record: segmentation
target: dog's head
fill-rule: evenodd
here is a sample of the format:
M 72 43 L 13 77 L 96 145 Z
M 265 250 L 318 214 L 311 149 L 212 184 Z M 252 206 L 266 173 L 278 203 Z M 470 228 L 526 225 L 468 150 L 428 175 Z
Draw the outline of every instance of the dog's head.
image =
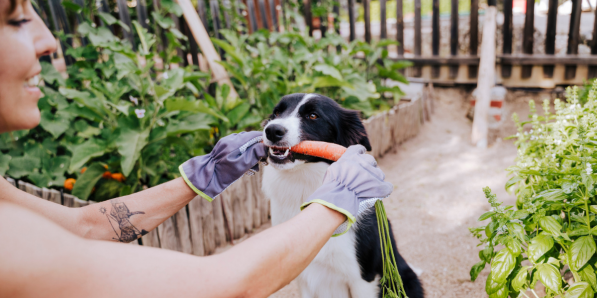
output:
M 264 144 L 270 147 L 268 162 L 278 169 L 289 169 L 306 162 L 331 162 L 320 158 L 289 152 L 289 148 L 305 140 L 326 142 L 338 144 L 347 147 L 351 145 L 360 144 L 371 150 L 370 144 L 364 127 L 357 111 L 349 110 L 343 108 L 333 100 L 325 96 L 317 94 L 299 94 L 286 95 L 282 98 L 267 121 L 264 128 Z

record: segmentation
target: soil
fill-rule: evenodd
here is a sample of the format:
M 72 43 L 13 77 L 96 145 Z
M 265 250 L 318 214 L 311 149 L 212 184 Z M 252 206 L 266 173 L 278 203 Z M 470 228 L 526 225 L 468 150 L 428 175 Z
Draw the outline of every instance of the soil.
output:
M 478 242 L 467 229 L 481 224 L 476 219 L 490 208 L 481 190 L 488 185 L 506 205 L 514 204 L 516 198 L 505 191 L 504 186 L 508 178 L 506 168 L 514 163 L 516 148 L 512 141 L 502 140 L 516 131 L 510 119 L 513 111 L 526 117 L 528 113 L 528 99 L 551 98 L 551 94 L 509 94 L 505 102 L 503 116 L 504 122 L 500 128 L 492 132 L 493 139 L 488 149 L 478 149 L 470 144 L 471 122 L 466 116 L 470 93 L 455 89 L 436 89 L 436 105 L 431 121 L 426 123 L 419 134 L 396 148 L 396 152 L 386 155 L 377 162 L 386 175 L 386 180 L 394 184 L 395 191 L 384 203 L 397 240 L 400 253 L 418 274 L 423 284 L 427 297 L 487 297 L 484 289 L 490 266 L 484 269 L 475 282 L 471 282 L 469 273 L 471 266 L 478 262 Z M 270 297 L 283 298 L 300 297 L 296 283 L 293 282 Z

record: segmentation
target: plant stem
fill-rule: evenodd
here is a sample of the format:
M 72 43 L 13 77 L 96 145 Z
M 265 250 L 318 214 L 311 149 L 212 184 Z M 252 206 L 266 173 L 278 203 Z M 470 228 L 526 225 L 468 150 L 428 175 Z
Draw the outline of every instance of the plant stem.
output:
M 535 291 L 533 290 L 535 289 L 530 289 L 532 293 L 533 293 L 536 298 L 540 298 L 539 297 Z

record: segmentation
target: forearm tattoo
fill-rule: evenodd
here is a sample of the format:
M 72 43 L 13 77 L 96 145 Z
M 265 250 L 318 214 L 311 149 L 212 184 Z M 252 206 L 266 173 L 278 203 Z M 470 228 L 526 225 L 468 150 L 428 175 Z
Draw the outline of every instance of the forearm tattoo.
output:
M 106 216 L 117 237 L 112 239 L 121 242 L 130 242 L 148 233 L 145 229 L 139 230 L 130 222 L 129 218 L 138 214 L 145 214 L 145 212 L 141 211 L 130 212 L 130 211 L 126 204 L 116 199 L 110 201 L 112 207 L 109 214 L 106 213 L 107 211 L 105 207 L 100 207 L 100 212 Z

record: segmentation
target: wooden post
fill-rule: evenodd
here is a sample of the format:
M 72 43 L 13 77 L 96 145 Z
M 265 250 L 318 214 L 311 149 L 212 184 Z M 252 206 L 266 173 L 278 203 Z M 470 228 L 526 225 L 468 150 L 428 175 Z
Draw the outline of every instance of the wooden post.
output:
M 181 7 L 185 18 L 193 35 L 209 65 L 213 77 L 213 81 L 223 84 L 226 84 L 230 86 L 230 98 L 238 98 L 238 95 L 224 67 L 218 63 L 221 60 L 212 43 L 207 32 L 200 19 L 196 11 L 193 7 L 190 0 L 176 0 Z
M 259 29 L 258 25 L 258 21 L 256 16 L 255 13 L 255 8 L 253 0 L 243 0 L 246 1 L 246 5 L 248 13 L 249 23 L 249 32 L 251 33 L 256 31 Z
M 189 219 L 189 223 L 191 235 L 191 239 L 193 251 L 192 250 L 193 255 L 202 256 L 206 255 L 205 250 L 204 232 L 203 221 L 203 212 L 202 200 L 208 202 L 200 196 L 196 196 L 188 205 Z M 215 249 L 215 240 L 213 240 L 213 249 Z M 207 212 L 206 217 L 212 214 L 211 212 Z M 213 228 L 211 232 L 212 240 L 213 238 Z M 213 210 L 210 207 L 209 211 Z M 213 214 L 212 216 L 212 222 L 213 220 Z
M 470 41 L 469 47 L 471 56 L 477 56 L 479 43 L 478 45 L 478 0 L 471 0 L 470 17 L 470 38 L 469 43 Z M 468 78 L 476 78 L 478 73 L 478 65 L 468 65 Z
M 354 7 L 355 0 L 348 0 L 348 8 L 349 24 L 350 30 L 349 41 L 351 41 L 355 40 L 356 36 L 355 20 L 354 9 L 355 5 Z
M 363 0 L 364 11 L 365 29 L 365 41 L 369 43 L 371 42 L 371 23 L 370 4 L 370 0 Z
M 128 39 L 131 44 L 134 51 L 136 51 L 136 45 L 134 41 L 134 35 L 133 33 L 135 29 L 132 25 L 128 9 L 127 2 L 126 0 L 116 0 L 117 3 L 119 16 L 120 20 L 130 28 L 130 31 L 122 30 L 123 32 L 123 36 L 127 39 Z
M 546 34 L 545 39 L 545 53 L 548 55 L 555 55 L 556 24 L 557 20 L 557 12 L 558 0 L 549 0 L 547 20 Z M 554 65 L 544 65 L 543 67 L 544 77 L 549 78 L 553 78 Z
M 591 54 L 593 55 L 597 55 L 597 8 L 595 11 L 594 23 L 592 36 L 591 47 Z M 589 65 L 588 75 L 588 79 L 591 79 L 597 77 L 597 65 Z
M 439 4 L 439 0 L 432 0 L 433 5 L 432 24 L 432 55 L 436 57 L 440 56 L 439 55 L 440 39 L 440 25 Z M 440 75 L 440 66 L 435 64 L 432 68 L 432 78 L 438 78 Z
M 488 6 L 485 12 L 481 49 L 481 53 L 479 69 L 479 75 L 477 87 L 477 98 L 475 106 L 472 133 L 472 143 L 480 148 L 486 148 L 488 143 L 488 114 L 490 105 L 491 89 L 494 84 L 495 62 L 495 43 L 496 21 L 497 10 L 495 6 Z
M 572 0 L 573 5 L 572 12 L 570 18 L 570 24 L 569 28 L 568 41 L 567 54 L 578 54 L 578 47 L 580 35 L 580 30 L 581 4 L 581 0 Z M 576 72 L 576 65 L 566 65 L 565 72 L 565 79 L 574 79 Z
M 309 31 L 309 36 L 313 36 L 313 19 L 311 9 L 311 0 L 305 0 L 303 1 L 304 15 L 305 21 Z
M 279 31 L 279 27 L 277 13 L 276 5 L 274 0 L 269 0 L 268 3 L 269 8 L 271 17 L 272 31 Z
M 270 27 L 270 22 L 268 22 L 268 15 L 266 7 L 265 0 L 258 0 L 259 12 L 261 16 L 261 20 L 264 28 L 268 29 L 269 31 Z
M 143 28 L 147 28 L 149 23 L 149 22 L 146 1 L 147 0 L 137 0 L 137 4 L 136 8 L 138 21 L 143 27 Z
M 212 202 L 213 214 L 214 241 L 216 246 L 224 246 L 226 243 L 226 226 L 224 216 L 223 205 L 221 201 L 224 197 L 219 196 Z M 207 243 L 206 246 L 207 247 Z
M 523 50 L 522 48 L 524 54 L 533 54 L 534 25 L 534 1 L 526 1 L 526 11 L 524 28 L 523 37 Z M 522 65 L 521 76 L 523 78 L 527 78 L 531 77 L 532 73 L 533 65 Z
M 502 30 L 503 34 L 503 47 L 502 52 L 504 55 L 512 53 L 512 19 L 513 13 L 512 15 L 513 1 L 511 0 L 504 0 L 504 6 L 503 10 L 504 16 L 504 22 Z M 512 65 L 501 63 L 501 76 L 505 78 L 510 78 L 511 74 Z
M 414 53 L 415 57 L 420 57 L 421 55 L 421 0 L 414 0 L 415 4 L 414 13 L 415 13 L 414 20 Z M 422 76 L 422 71 L 421 66 L 414 65 L 413 70 L 413 77 L 418 77 Z
M 399 43 L 397 48 L 398 54 L 398 56 L 403 56 L 404 54 L 404 31 L 403 10 L 403 0 L 396 0 L 396 24 L 397 32 L 396 39 Z
M 380 38 L 382 39 L 386 39 L 387 37 L 387 22 L 386 17 L 387 19 L 386 6 L 386 0 L 379 0 L 380 6 L 380 27 L 381 25 Z
M 451 26 L 450 47 L 450 51 L 452 56 L 457 56 L 458 52 L 459 18 L 458 8 L 459 4 L 459 0 L 451 0 Z M 457 77 L 458 73 L 459 65 L 450 65 L 450 70 L 449 77 L 453 79 Z

